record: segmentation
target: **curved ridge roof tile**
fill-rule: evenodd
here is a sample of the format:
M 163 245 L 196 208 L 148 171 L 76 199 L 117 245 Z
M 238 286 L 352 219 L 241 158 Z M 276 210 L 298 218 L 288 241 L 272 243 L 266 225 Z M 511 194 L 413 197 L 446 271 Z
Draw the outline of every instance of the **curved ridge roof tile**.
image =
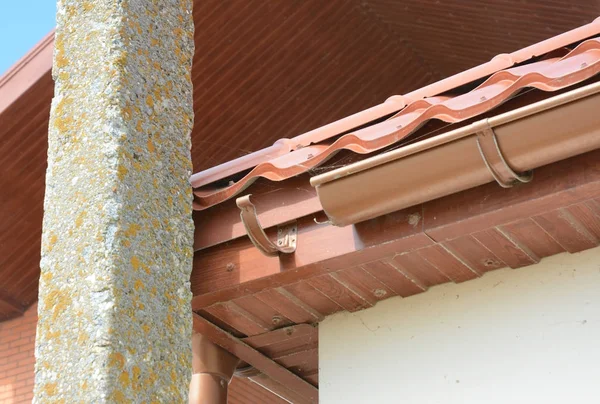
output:
M 467 93 L 451 97 L 439 96 L 416 100 L 387 120 L 341 136 L 337 140 L 329 139 L 317 144 L 298 149 L 258 164 L 239 180 L 219 188 L 211 184 L 195 189 L 194 210 L 202 210 L 226 200 L 240 193 L 260 177 L 273 181 L 281 181 L 303 173 L 322 164 L 340 150 L 349 150 L 355 153 L 364 154 L 375 152 L 392 145 L 405 138 L 430 120 L 435 119 L 450 123 L 456 123 L 469 119 L 493 109 L 524 88 L 534 88 L 549 92 L 556 91 L 573 85 L 592 77 L 600 72 L 600 37 L 585 41 L 561 58 L 553 58 L 499 71 L 493 74 L 479 86 Z

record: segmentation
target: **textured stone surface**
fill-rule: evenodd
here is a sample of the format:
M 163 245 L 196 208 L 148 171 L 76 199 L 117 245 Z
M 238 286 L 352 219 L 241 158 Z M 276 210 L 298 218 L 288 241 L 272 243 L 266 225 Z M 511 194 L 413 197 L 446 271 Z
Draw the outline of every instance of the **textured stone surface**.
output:
M 189 276 L 191 271 L 193 226 L 191 218 L 190 159 L 190 134 L 193 118 L 190 72 L 193 53 L 192 0 L 59 0 L 53 74 L 57 85 L 51 114 L 40 285 L 35 397 L 37 402 L 147 402 L 174 403 L 185 402 L 191 373 L 191 324 Z

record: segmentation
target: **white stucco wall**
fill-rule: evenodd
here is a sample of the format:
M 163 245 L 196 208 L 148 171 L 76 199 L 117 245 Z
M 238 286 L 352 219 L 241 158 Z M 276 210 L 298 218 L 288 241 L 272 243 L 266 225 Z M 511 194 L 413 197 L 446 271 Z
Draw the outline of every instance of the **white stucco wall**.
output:
M 449 284 L 436 287 L 423 294 L 404 299 L 392 298 L 362 312 L 336 314 L 319 325 L 320 404 L 339 403 L 526 403 L 600 403 L 600 247 L 586 252 L 573 255 L 564 254 L 543 260 L 540 264 L 516 270 L 509 269 L 492 272 L 479 279 L 461 284 Z

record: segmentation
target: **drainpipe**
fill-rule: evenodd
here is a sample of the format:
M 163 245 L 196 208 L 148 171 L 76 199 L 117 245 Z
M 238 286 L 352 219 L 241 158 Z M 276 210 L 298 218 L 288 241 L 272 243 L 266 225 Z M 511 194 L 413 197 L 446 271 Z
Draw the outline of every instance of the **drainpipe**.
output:
M 210 341 L 205 337 L 198 333 L 193 333 L 192 340 L 193 362 L 192 361 L 193 372 L 190 385 L 189 398 L 189 404 L 227 404 L 228 387 L 239 361 L 239 359 L 220 347 Z

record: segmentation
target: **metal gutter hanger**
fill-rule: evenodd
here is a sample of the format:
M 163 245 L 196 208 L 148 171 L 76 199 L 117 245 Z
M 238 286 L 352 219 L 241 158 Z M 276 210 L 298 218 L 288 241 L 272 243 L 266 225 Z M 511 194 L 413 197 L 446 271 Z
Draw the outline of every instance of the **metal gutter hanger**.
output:
M 251 195 L 247 195 L 236 199 L 236 205 L 241 209 L 240 216 L 248 235 L 253 244 L 265 255 L 270 256 L 277 256 L 281 253 L 289 254 L 295 252 L 296 248 L 297 234 L 297 227 L 295 222 L 278 226 L 277 240 L 275 244 L 270 240 L 264 231 L 258 220 L 256 209 L 250 200 Z
M 477 139 L 477 145 L 481 156 L 486 166 L 497 183 L 504 188 L 509 188 L 518 183 L 527 183 L 531 181 L 533 176 L 533 171 L 531 170 L 523 174 L 519 174 L 514 171 L 507 162 L 500 148 L 493 128 L 490 124 L 487 118 L 477 124 L 477 126 L 482 126 L 474 129 Z

